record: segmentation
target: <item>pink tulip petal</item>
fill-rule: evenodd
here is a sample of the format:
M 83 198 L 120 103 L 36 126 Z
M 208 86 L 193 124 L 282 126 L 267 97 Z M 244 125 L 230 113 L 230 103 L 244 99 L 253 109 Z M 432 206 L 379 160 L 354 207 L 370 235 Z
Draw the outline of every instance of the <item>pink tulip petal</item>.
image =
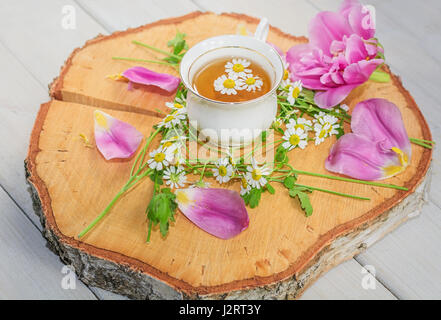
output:
M 143 135 L 131 125 L 115 118 L 99 110 L 95 110 L 94 114 L 95 124 L 95 141 L 98 149 L 106 160 L 117 158 L 129 158 L 134 154 L 143 139 Z
M 345 0 L 342 4 L 340 8 L 339 13 L 346 18 L 350 25 L 353 32 L 357 34 L 366 40 L 367 40 L 375 36 L 375 26 L 369 11 L 368 12 L 367 7 L 363 6 L 358 0 Z
M 316 94 L 316 103 L 323 108 L 329 108 L 341 102 L 349 93 L 352 89 L 367 81 L 377 66 L 385 61 L 375 58 L 380 50 L 374 37 L 375 29 L 369 28 L 369 30 L 361 29 L 369 22 L 370 12 L 356 0 L 346 0 L 338 12 L 332 12 L 326 11 L 318 13 L 311 21 L 309 26 L 310 44 L 297 45 L 289 49 L 286 56 L 292 81 L 301 80 L 304 88 L 323 91 Z
M 187 189 L 180 189 L 176 190 L 178 206 L 185 216 L 203 230 L 219 238 L 228 239 L 237 235 L 247 228 L 249 224 L 249 217 L 243 200 L 237 192 L 225 189 L 207 188 L 191 188 Z
M 327 170 L 338 173 L 347 175 L 356 179 L 369 180 L 380 180 L 383 176 L 382 167 L 388 159 L 376 150 L 376 145 L 370 140 L 362 136 L 351 133 L 348 133 L 341 137 L 332 147 L 329 155 L 325 162 L 325 166 Z
M 357 62 L 363 60 L 365 60 L 368 55 L 365 44 L 363 40 L 360 36 L 354 34 L 347 38 L 345 56 L 348 64 L 356 63 Z
M 392 103 L 383 99 L 371 99 L 358 103 L 352 113 L 351 125 L 353 133 L 346 134 L 337 141 L 331 149 L 330 154 L 325 163 L 327 170 L 347 175 L 357 179 L 370 180 L 378 180 L 387 178 L 395 175 L 403 171 L 409 165 L 411 154 L 411 148 L 410 144 L 399 109 Z
M 382 142 L 384 148 L 389 149 L 394 147 L 404 151 L 410 161 L 411 153 L 411 145 L 402 118 L 401 113 L 396 105 L 384 99 L 377 99 L 366 100 L 357 104 L 352 113 L 351 126 L 353 132 L 366 137 L 373 141 Z
M 337 105 L 343 101 L 355 87 L 356 87 L 360 84 L 353 85 L 344 85 L 337 87 L 328 89 L 327 91 L 316 92 L 314 99 L 314 102 L 321 108 L 328 109 L 333 107 Z
M 317 14 L 311 21 L 309 25 L 309 29 L 310 43 L 315 47 L 319 47 L 326 55 L 331 55 L 330 49 L 331 45 L 334 40 L 342 40 L 345 35 L 348 36 L 352 34 L 352 30 L 347 20 L 343 16 L 338 13 L 328 11 L 324 11 Z
M 174 76 L 167 74 L 162 73 L 158 73 L 142 67 L 137 66 L 126 70 L 121 74 L 125 77 L 131 82 L 139 84 L 156 86 L 160 88 L 169 92 L 172 92 L 176 90 L 180 82 L 180 79 Z
M 382 64 L 385 61 L 381 59 L 374 59 L 368 61 L 364 60 L 357 62 L 359 63 L 354 63 L 345 68 L 343 73 L 343 77 L 346 83 L 353 84 L 362 84 L 367 81 L 378 66 Z

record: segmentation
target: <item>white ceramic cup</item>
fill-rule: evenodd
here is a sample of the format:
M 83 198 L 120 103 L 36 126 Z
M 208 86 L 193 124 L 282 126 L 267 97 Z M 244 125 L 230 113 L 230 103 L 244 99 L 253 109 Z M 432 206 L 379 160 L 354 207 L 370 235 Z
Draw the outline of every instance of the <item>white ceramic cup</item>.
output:
M 258 26 L 254 37 L 237 35 L 226 35 L 209 38 L 198 43 L 187 51 L 180 64 L 180 73 L 182 81 L 188 90 L 187 101 L 187 108 L 190 125 L 197 129 L 202 138 L 208 138 L 210 143 L 223 147 L 232 147 L 242 146 L 250 143 L 259 136 L 261 132 L 268 129 L 274 120 L 277 112 L 277 101 L 276 90 L 282 81 L 284 68 L 281 58 L 275 49 L 265 42 L 268 31 L 268 24 L 267 19 L 263 18 Z M 242 102 L 225 102 L 213 100 L 200 95 L 192 86 L 194 75 L 203 67 L 214 60 L 226 57 L 238 57 L 253 61 L 261 66 L 268 74 L 272 83 L 270 91 L 259 98 Z

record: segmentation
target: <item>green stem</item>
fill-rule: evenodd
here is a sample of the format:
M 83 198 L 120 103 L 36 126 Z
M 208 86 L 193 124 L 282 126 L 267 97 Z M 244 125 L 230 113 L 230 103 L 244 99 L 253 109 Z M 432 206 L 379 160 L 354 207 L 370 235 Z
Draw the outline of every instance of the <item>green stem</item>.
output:
M 160 49 L 149 45 L 135 40 L 133 40 L 132 43 L 142 46 L 157 52 L 167 55 L 171 57 L 173 57 L 179 60 L 179 62 L 182 58 L 181 56 L 177 55 L 174 54 Z
M 93 222 L 86 227 L 78 236 L 78 239 L 82 237 L 96 225 L 103 217 L 107 215 L 110 210 L 116 202 L 123 194 L 137 183 L 141 179 L 150 173 L 152 171 L 148 170 L 139 176 L 139 174 L 146 165 L 141 165 L 142 162 L 140 162 L 138 170 L 134 174 L 133 172 L 135 167 L 138 162 L 140 156 L 142 155 L 142 159 L 144 159 L 145 152 L 153 139 L 159 133 L 160 129 L 159 128 L 154 132 L 153 132 L 147 140 L 145 145 L 142 150 L 138 155 L 132 167 L 129 180 L 126 183 L 111 201 L 108 205 Z
M 152 221 L 149 221 L 148 229 L 148 233 L 146 241 L 147 243 L 150 242 L 151 233 L 152 227 Z
M 287 165 L 292 169 L 290 170 L 284 170 L 278 169 L 274 171 L 281 172 L 290 172 L 290 171 L 297 174 L 304 175 L 319 177 L 325 178 L 333 180 L 336 180 L 348 182 L 352 182 L 360 184 L 370 185 L 375 186 L 395 189 L 407 191 L 409 189 L 408 188 L 391 184 L 386 184 L 370 181 L 361 180 L 342 177 L 322 174 L 305 171 L 299 170 L 294 169 L 293 167 L 288 164 Z
M 418 141 L 417 139 L 412 138 L 408 139 L 413 143 L 417 145 L 419 145 L 426 148 L 430 149 L 434 148 L 432 146 L 423 142 Z
M 156 60 L 150 60 L 134 58 L 126 57 L 112 57 L 112 59 L 116 60 L 133 61 L 138 62 L 153 63 L 165 65 L 173 67 L 175 67 L 175 65 L 164 61 Z
M 101 213 L 98 217 L 96 217 L 94 221 L 85 228 L 78 236 L 78 238 L 80 238 L 84 236 L 91 229 L 107 214 L 116 202 L 121 196 L 123 194 L 127 191 L 127 187 L 131 182 L 134 178 L 135 177 L 131 177 L 129 180 L 118 193 L 108 205 Z
M 354 199 L 363 200 L 370 200 L 370 198 L 362 197 L 344 193 L 334 191 L 326 189 L 319 188 L 305 185 L 299 184 L 296 183 L 295 186 L 302 187 L 317 191 L 331 194 Z M 284 183 L 285 182 L 279 178 L 283 178 L 282 177 L 278 177 L 276 178 L 269 178 L 269 181 L 274 181 L 282 183 Z
M 343 193 L 325 189 L 314 187 L 298 184 L 296 183 L 295 185 L 300 187 L 304 187 L 309 189 L 327 193 L 341 196 L 355 199 L 362 200 L 370 200 L 370 198 L 357 196 L 349 194 Z
M 410 138 L 411 141 L 415 141 L 422 142 L 430 144 L 435 144 L 435 141 L 428 140 L 415 138 Z

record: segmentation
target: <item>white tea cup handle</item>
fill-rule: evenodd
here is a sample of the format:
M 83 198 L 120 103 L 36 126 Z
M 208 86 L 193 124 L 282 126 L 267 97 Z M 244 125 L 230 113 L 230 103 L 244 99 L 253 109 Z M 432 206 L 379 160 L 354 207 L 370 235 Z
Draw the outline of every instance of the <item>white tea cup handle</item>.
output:
M 261 19 L 256 29 L 254 36 L 257 39 L 265 42 L 268 35 L 269 27 L 268 19 L 264 17 L 264 18 Z

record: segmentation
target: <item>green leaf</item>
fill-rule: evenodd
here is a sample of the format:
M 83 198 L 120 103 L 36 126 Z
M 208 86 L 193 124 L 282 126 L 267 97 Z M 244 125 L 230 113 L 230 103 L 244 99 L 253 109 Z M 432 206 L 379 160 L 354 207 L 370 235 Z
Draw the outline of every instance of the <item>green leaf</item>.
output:
M 340 126 L 341 127 L 337 128 L 337 132 L 338 132 L 336 136 L 337 140 L 338 139 L 345 134 L 343 127 L 343 124 L 341 123 L 340 122 Z
M 277 149 L 276 152 L 275 157 L 275 161 L 278 162 L 286 163 L 288 160 L 287 154 L 287 150 L 280 145 Z
M 306 217 L 307 217 L 311 216 L 313 212 L 313 208 L 310 202 L 310 200 L 308 194 L 303 192 L 298 192 L 297 195 L 298 199 L 299 198 L 301 206 L 305 213 Z
M 185 48 L 186 44 L 185 40 L 182 40 L 178 42 L 174 47 L 173 53 L 176 54 L 182 53 L 180 52 Z
M 247 193 L 241 196 L 243 198 L 245 205 L 248 205 L 250 200 L 250 192 Z
M 151 230 L 152 225 L 156 225 L 159 224 L 160 231 L 163 237 L 167 235 L 169 228 L 170 221 L 174 221 L 174 217 L 177 208 L 177 204 L 175 200 L 176 196 L 177 195 L 173 194 L 169 188 L 164 188 L 154 195 L 151 200 L 146 210 L 147 216 L 149 220 L 149 228 L 147 242 L 150 238 Z
M 183 41 L 186 35 L 185 33 L 180 33 L 178 30 L 174 38 L 173 39 L 168 41 L 167 44 L 168 47 L 175 47 L 179 42 Z
M 370 80 L 377 82 L 384 83 L 390 82 L 390 75 L 387 73 L 379 70 L 375 70 L 371 75 L 369 79 Z
M 275 190 L 274 187 L 272 187 L 268 182 L 265 187 L 267 191 L 271 194 L 275 194 Z
M 278 127 L 274 129 L 276 130 L 276 131 L 282 135 L 284 135 L 284 133 L 283 129 L 282 129 L 279 127 Z
M 311 190 L 307 188 L 303 187 L 295 187 L 289 191 L 289 195 L 294 198 L 296 196 L 299 200 L 301 207 L 305 213 L 307 217 L 311 216 L 313 212 L 313 209 L 309 199 L 309 196 L 307 192 L 311 192 Z
M 289 176 L 285 178 L 283 183 L 285 187 L 289 189 L 293 189 L 295 185 L 296 179 L 294 176 Z
M 254 188 L 250 190 L 250 195 L 249 204 L 251 208 L 253 208 L 257 207 L 260 201 L 261 197 L 262 190 Z

